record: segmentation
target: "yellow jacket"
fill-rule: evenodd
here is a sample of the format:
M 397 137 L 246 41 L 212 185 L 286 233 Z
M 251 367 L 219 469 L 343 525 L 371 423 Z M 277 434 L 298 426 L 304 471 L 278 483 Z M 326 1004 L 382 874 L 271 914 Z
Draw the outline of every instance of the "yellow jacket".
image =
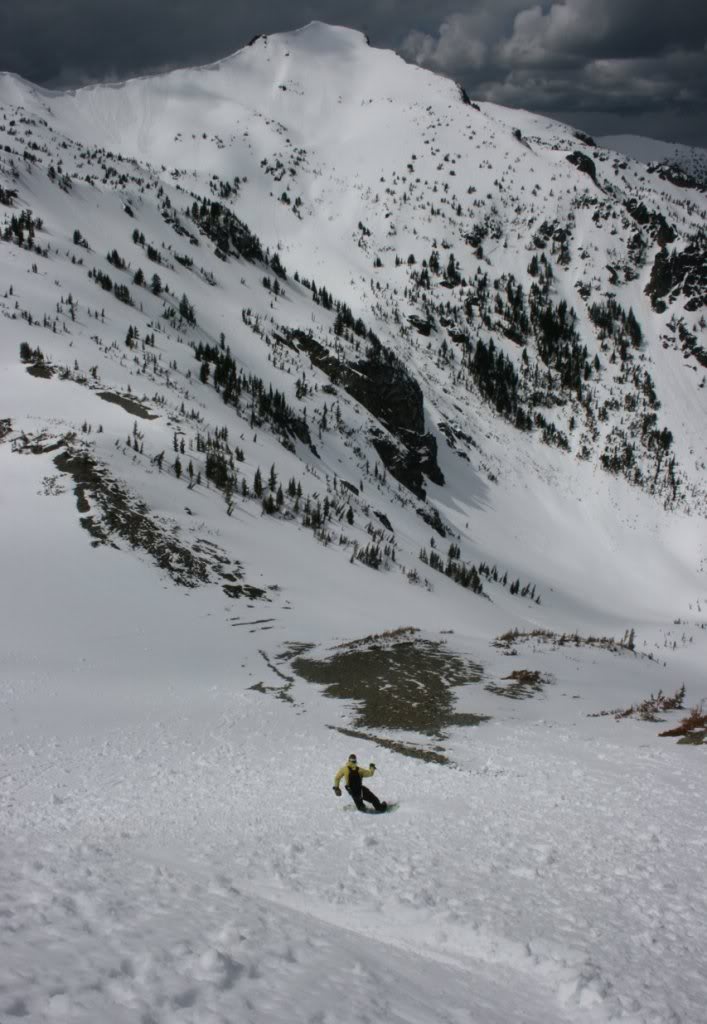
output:
M 373 776 L 375 771 L 375 767 L 365 768 L 359 765 L 353 765 L 348 762 L 338 770 L 335 776 L 334 783 L 334 787 L 338 788 L 342 779 L 344 779 L 344 786 L 348 786 L 349 780 L 349 772 L 351 768 L 356 768 L 359 775 L 364 778 Z

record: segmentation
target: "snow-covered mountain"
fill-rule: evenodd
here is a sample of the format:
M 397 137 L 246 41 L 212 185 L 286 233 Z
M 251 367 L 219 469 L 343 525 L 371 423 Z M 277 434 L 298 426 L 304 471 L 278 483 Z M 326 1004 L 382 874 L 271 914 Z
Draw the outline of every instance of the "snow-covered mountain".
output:
M 617 152 L 648 165 L 651 172 L 664 176 L 671 174 L 683 177 L 678 183 L 690 187 L 707 185 L 707 149 L 675 143 L 669 143 L 641 136 L 629 135 L 611 135 L 600 137 L 596 140 L 601 146 Z
M 659 692 L 690 708 L 707 695 L 705 680 L 707 196 L 693 166 L 594 140 L 552 120 L 471 100 L 454 83 L 413 66 L 350 30 L 314 23 L 297 32 L 265 37 L 211 66 L 57 94 L 0 74 L 0 523 L 4 643 L 0 656 L 5 850 L 0 900 L 12 927 L 0 943 L 0 1019 L 143 1020 L 697 1021 L 706 991 L 697 964 L 707 920 L 698 874 L 706 841 L 696 802 L 706 777 L 701 747 L 656 736 L 688 713 L 645 701 Z M 382 769 L 379 788 L 402 800 L 398 813 L 375 821 L 338 813 L 329 781 L 353 742 Z

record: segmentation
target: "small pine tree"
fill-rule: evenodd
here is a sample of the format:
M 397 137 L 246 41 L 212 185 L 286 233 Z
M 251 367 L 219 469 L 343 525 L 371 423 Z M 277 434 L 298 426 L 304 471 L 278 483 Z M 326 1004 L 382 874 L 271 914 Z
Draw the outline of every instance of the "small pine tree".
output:
M 184 321 L 192 325 L 196 324 L 196 319 L 194 309 L 185 293 L 184 292 L 179 304 L 179 313 Z
M 271 268 L 276 275 L 282 279 L 285 280 L 287 276 L 284 268 L 277 253 L 275 253 L 270 260 L 270 264 Z

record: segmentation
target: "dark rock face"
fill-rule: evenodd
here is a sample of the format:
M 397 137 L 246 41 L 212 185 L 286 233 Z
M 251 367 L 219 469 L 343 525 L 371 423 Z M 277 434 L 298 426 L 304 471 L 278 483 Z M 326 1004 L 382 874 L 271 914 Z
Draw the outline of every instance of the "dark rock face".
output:
M 596 148 L 597 146 L 596 142 L 592 136 L 577 129 L 574 133 L 575 137 L 584 144 L 593 148 Z
M 444 477 L 437 463 L 437 447 L 435 437 L 425 432 L 425 424 L 422 392 L 418 383 L 410 374 L 402 362 L 388 349 L 378 343 L 372 343 L 368 349 L 366 359 L 348 366 L 342 381 L 348 392 L 373 415 L 384 424 L 403 449 L 398 448 L 382 435 L 372 440 L 385 466 L 395 478 L 419 497 L 425 498 L 423 480 L 425 476 L 440 485 L 444 484 Z
M 341 362 L 305 331 L 288 331 L 288 338 L 309 354 L 314 364 L 327 373 L 333 383 L 343 388 L 388 429 L 389 435 L 380 430 L 373 433 L 372 442 L 381 460 L 393 477 L 419 497 L 425 498 L 424 477 L 440 485 L 444 485 L 444 477 L 437 463 L 437 444 L 433 435 L 425 432 L 423 396 L 419 384 L 393 352 L 377 342 L 370 342 L 365 358 L 352 363 Z
M 374 509 L 374 513 L 384 527 L 392 533 L 394 533 L 394 529 L 389 519 L 385 514 L 378 511 Z
M 418 333 L 426 337 L 429 337 L 435 326 L 434 322 L 429 316 L 425 319 L 413 314 L 408 317 L 409 323 L 416 329 Z
M 444 477 L 437 463 L 437 445 L 435 437 L 430 434 L 409 436 L 410 446 L 405 445 L 405 438 L 400 438 L 399 443 L 380 432 L 372 432 L 371 441 L 381 460 L 390 474 L 420 499 L 427 497 L 424 485 L 425 477 L 440 485 L 444 484 Z
M 668 305 L 681 297 L 686 297 L 685 310 L 694 311 L 707 305 L 707 235 L 702 233 L 691 241 L 685 249 L 680 252 L 670 251 L 664 246 L 656 255 L 650 278 L 644 292 L 650 297 L 653 308 L 659 312 L 664 312 Z
M 660 178 L 680 188 L 691 189 L 701 192 L 707 191 L 707 181 L 698 179 L 676 164 L 668 163 L 657 165 L 649 165 L 649 171 L 653 173 L 657 173 Z
M 653 238 L 662 247 L 675 241 L 677 236 L 675 230 L 666 220 L 663 214 L 650 211 L 646 208 L 645 204 L 634 199 L 629 199 L 625 205 L 627 211 L 639 225 L 648 227 Z
M 575 151 L 567 156 L 567 160 L 581 171 L 591 177 L 591 178 L 597 185 L 596 168 L 593 160 L 585 154 L 580 151 Z
M 443 522 L 437 509 L 427 506 L 423 506 L 417 509 L 417 514 L 443 538 L 447 536 L 447 530 Z
M 409 373 L 404 365 L 390 350 L 379 344 L 370 344 L 366 359 L 350 364 L 346 390 L 397 436 L 401 431 L 416 434 L 424 434 L 424 417 L 422 392 L 418 383 Z
M 313 364 L 327 373 L 334 383 L 338 383 L 338 376 L 342 365 L 340 361 L 318 342 L 314 338 L 311 333 L 296 329 L 286 331 L 284 336 L 277 333 L 273 334 L 277 341 L 286 344 L 295 350 L 305 351 L 310 357 Z

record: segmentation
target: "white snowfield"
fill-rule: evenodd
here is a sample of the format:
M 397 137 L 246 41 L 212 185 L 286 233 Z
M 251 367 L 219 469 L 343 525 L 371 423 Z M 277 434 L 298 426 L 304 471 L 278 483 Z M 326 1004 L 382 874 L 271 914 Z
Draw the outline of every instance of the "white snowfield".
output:
M 264 38 L 217 65 L 64 94 L 47 93 L 8 74 L 0 77 L 0 235 L 23 210 L 32 210 L 35 248 L 0 239 L 0 1024 L 306 1024 L 703 1024 L 707 1018 L 706 747 L 659 736 L 707 698 L 705 369 L 693 353 L 673 345 L 678 320 L 705 345 L 701 310 L 675 298 L 659 313 L 644 294 L 656 243 L 636 274 L 610 283 L 630 244 L 611 208 L 631 196 L 675 225 L 681 252 L 707 213 L 705 194 L 650 179 L 643 164 L 596 161 L 606 215 L 594 220 L 594 181 L 565 159 L 579 144 L 571 129 L 521 111 L 463 104 L 456 86 L 367 45 L 360 33 L 315 23 L 298 32 Z M 582 410 L 568 400 L 546 415 L 570 437 L 567 452 L 511 425 L 461 380 L 461 363 L 440 356 L 441 333 L 417 336 L 405 326 L 420 310 L 411 297 L 408 253 L 419 269 L 436 242 L 444 263 L 453 251 L 463 274 L 513 275 L 529 287 L 530 237 L 543 221 L 573 217 L 570 264 L 556 266 L 553 296 L 576 308 L 583 344 L 606 365 L 592 386 L 607 405 L 589 458 L 567 423 Z M 385 471 L 370 433 L 382 425 L 301 349 L 276 340 L 289 328 L 310 332 L 330 355 L 354 362 L 366 344 L 334 333 L 336 310 L 314 301 L 306 277 L 349 306 L 418 379 L 445 484 L 426 481 L 426 504 Z M 650 370 L 681 475 L 681 501 L 670 502 L 600 468 L 600 441 L 630 410 L 616 399 L 622 368 L 609 361 L 576 289 L 579 279 L 634 310 L 644 332 L 639 365 Z M 369 693 L 315 686 L 293 663 L 297 651 L 319 661 L 353 651 L 406 651 L 414 668 L 431 648 L 465 660 L 465 686 L 445 677 L 457 713 L 489 717 L 472 726 L 446 719 L 438 730 L 367 723 Z M 198 344 L 230 349 L 240 369 L 279 390 L 306 419 L 312 445 L 259 417 L 249 390 L 237 409 L 213 385 L 216 363 L 195 360 Z M 217 252 L 187 212 L 204 198 L 231 209 L 287 268 L 281 280 L 264 262 Z M 401 806 L 389 816 L 362 815 L 332 792 L 333 776 L 351 751 L 378 767 L 370 788 Z M 419 560 L 420 549 L 446 554 L 458 542 L 465 564 L 484 562 L 537 589 L 523 596 L 484 576 L 481 597 Z M 327 535 L 305 526 L 292 494 L 274 515 L 252 496 L 259 468 L 268 494 L 271 465 L 284 489 L 293 478 L 307 501 L 332 503 Z M 208 478 L 204 439 L 225 429 L 238 483 L 231 495 Z M 650 721 L 610 714 L 685 686 L 684 706 Z M 522 349 L 494 326 L 473 336 L 494 341 L 521 372 Z M 376 571 L 355 556 L 374 540 L 395 550 Z M 480 217 L 500 226 L 479 251 L 463 240 Z M 425 689 L 403 695 L 413 719 L 441 696 Z M 96 270 L 129 289 L 131 306 L 87 275 Z M 184 293 L 195 309 L 195 325 L 171 315 Z M 187 551 L 205 576 L 176 582 Z M 418 512 L 434 509 L 446 528 L 444 539 Z M 455 294 L 435 281 L 430 301 Z M 19 360 L 22 342 L 44 356 Z M 168 293 L 150 289 L 155 272 Z

